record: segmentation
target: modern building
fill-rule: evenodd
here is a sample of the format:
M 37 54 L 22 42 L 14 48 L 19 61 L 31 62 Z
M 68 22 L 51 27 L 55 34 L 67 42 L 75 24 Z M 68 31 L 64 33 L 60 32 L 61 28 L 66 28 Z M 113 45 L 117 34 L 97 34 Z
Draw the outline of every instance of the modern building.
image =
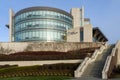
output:
M 65 41 L 66 33 L 67 30 L 71 28 L 72 28 L 73 24 L 72 26 L 72 15 L 71 15 L 68 13 L 62 10 L 54 8 L 46 7 L 30 7 L 32 8 L 27 8 L 22 10 L 18 12 L 14 15 L 12 10 L 10 10 L 10 15 L 11 13 L 10 18 L 11 20 L 10 25 L 11 23 L 10 28 L 10 40 L 13 41 L 18 42 L 35 41 L 45 41 L 49 42 L 54 41 Z
M 107 42 L 108 40 L 106 37 L 98 27 L 94 28 L 91 23 L 89 18 L 84 18 L 84 10 L 83 6 L 80 10 L 80 8 L 72 8 L 71 10 L 71 14 L 73 17 L 73 28 L 68 30 L 67 33 L 67 42 Z
M 10 10 L 10 19 L 8 27 L 9 28 L 10 36 L 10 42 L 27 42 L 36 41 L 53 42 L 90 42 L 97 41 L 104 42 L 108 41 L 107 39 L 99 29 L 97 27 L 97 30 L 93 28 L 92 27 L 91 23 L 89 18 L 84 18 L 84 10 L 83 6 L 80 10 L 80 8 L 72 8 L 70 12 L 71 13 L 66 12 L 66 11 L 55 8 L 47 7 L 29 7 L 31 8 L 26 8 L 21 10 L 16 13 L 11 9 Z
M 119 61 L 120 55 L 120 41 L 118 41 L 116 45 L 111 45 L 107 44 L 108 39 L 106 37 L 98 27 L 93 27 L 91 23 L 89 18 L 85 18 L 84 15 L 84 8 L 72 8 L 69 14 L 68 12 L 56 8 L 46 7 L 32 7 L 24 9 L 23 9 L 16 13 L 11 9 L 10 10 L 10 14 L 9 23 L 7 26 L 9 29 L 10 42 L 6 43 L 7 42 L 0 42 L 0 55 L 1 53 L 0 60 L 0 64 L 3 65 L 11 65 L 26 66 L 43 65 L 70 63 L 79 63 L 79 64 L 74 71 L 70 74 L 71 70 L 67 74 L 68 75 L 70 76 L 74 75 L 74 77 L 79 78 L 77 77 L 82 77 L 82 79 L 87 77 L 88 79 L 92 77 L 100 78 L 101 75 L 103 79 L 108 79 L 117 65 L 120 65 L 120 59 Z M 11 72 L 9 72 L 5 74 L 0 74 L 0 77 L 3 76 L 7 77 L 14 76 L 12 71 L 12 75 Z M 57 76 L 56 75 L 55 73 L 51 74 L 51 73 L 48 68 L 47 69 L 49 73 L 45 74 L 42 75 L 53 75 Z M 20 70 L 20 77 L 21 75 L 22 74 Z M 60 74 L 61 76 L 61 72 L 59 69 Z M 65 70 L 67 69 L 62 68 Z M 18 71 L 17 74 L 19 75 Z M 56 67 L 55 70 L 57 69 Z M 38 77 L 38 72 L 37 75 Z M 63 72 L 62 75 L 63 77 Z

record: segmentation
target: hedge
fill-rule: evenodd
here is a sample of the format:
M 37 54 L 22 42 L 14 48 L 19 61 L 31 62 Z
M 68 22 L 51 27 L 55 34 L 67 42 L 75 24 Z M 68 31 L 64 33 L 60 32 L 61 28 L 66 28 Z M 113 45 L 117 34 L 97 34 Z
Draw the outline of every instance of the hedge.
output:
M 87 48 L 73 51 L 63 52 L 48 51 L 37 51 L 23 52 L 19 52 L 8 55 L 2 54 L 0 54 L 0 61 L 24 61 L 39 60 L 60 60 L 75 59 L 84 59 L 87 55 L 87 57 L 91 57 L 92 53 L 96 50 L 95 49 L 99 48 L 97 47 L 93 48 Z
M 78 66 L 80 64 L 74 64 L 76 63 L 72 64 L 74 63 L 70 63 L 68 64 L 58 64 L 48 65 L 38 66 L 40 65 L 32 66 L 18 67 L 13 66 L 15 67 L 3 68 L 1 68 L 0 71 L 0 76 L 1 78 L 6 77 L 14 77 L 29 76 L 70 76 L 70 77 L 74 76 L 74 71 Z

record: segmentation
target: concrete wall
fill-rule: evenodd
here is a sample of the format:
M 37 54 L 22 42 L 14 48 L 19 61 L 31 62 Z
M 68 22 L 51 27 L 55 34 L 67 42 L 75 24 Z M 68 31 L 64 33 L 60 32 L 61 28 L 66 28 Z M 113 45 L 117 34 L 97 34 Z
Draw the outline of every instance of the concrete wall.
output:
M 118 52 L 117 61 L 117 65 L 120 65 L 120 47 L 119 45 Z
M 1 60 L 0 65 L 8 65 L 6 64 L 13 65 L 24 66 L 28 66 L 39 65 L 50 64 L 63 63 L 80 63 L 84 60 L 47 60 L 43 61 L 2 61 Z
M 83 28 L 84 35 L 83 33 L 84 37 L 84 40 L 82 41 L 87 42 L 93 42 L 93 34 L 92 25 L 88 24 L 89 25 L 85 25 Z
M 120 41 L 118 41 L 115 47 L 118 51 L 116 52 L 118 52 L 117 57 L 117 65 L 120 65 Z
M 97 47 L 99 47 L 105 43 L 92 43 L 88 42 L 84 43 L 80 42 L 82 43 L 78 42 L 70 43 L 68 42 L 64 43 L 66 42 L 61 43 L 63 42 L 12 42 L 10 43 L 0 43 L 0 54 L 9 54 L 17 52 L 21 52 L 25 51 L 23 52 L 30 51 L 54 51 L 65 52 L 73 50 L 78 50 L 82 48 Z
M 71 10 L 71 14 L 73 17 L 73 27 L 76 28 L 74 27 L 79 27 L 84 26 L 84 8 L 82 6 L 82 9 L 78 8 L 72 8 Z
M 84 27 L 78 27 L 71 29 L 67 31 L 67 42 L 81 42 L 80 39 L 81 41 L 80 37 L 81 38 L 80 36 L 81 32 L 80 34 L 80 29 L 84 28 L 83 29 L 83 42 L 93 42 L 93 29 L 91 24 L 87 24 L 89 25 L 85 25 Z
M 115 48 L 113 48 L 111 53 L 107 58 L 102 72 L 102 79 L 108 79 L 111 75 L 113 71 L 113 69 L 117 67 L 119 64 L 120 66 L 120 41 L 118 41 L 115 46 Z
M 80 42 L 80 27 L 76 27 L 78 28 L 74 28 L 67 31 L 67 42 Z
M 14 34 L 13 27 L 14 29 L 13 24 L 14 20 L 13 16 L 14 18 L 14 13 L 12 9 L 9 9 L 9 38 L 10 42 L 14 41 L 14 36 L 11 36 Z
M 102 79 L 106 79 L 110 78 L 112 73 L 113 73 L 113 69 L 117 66 L 117 56 L 118 52 L 117 48 L 113 48 L 113 49 L 111 53 L 107 58 L 102 72 Z

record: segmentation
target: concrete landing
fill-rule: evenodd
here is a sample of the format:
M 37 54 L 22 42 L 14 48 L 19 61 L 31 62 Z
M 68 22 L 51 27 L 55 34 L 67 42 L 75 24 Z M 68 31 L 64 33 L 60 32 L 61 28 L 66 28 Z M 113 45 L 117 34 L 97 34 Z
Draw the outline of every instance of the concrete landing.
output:
M 99 78 L 93 77 L 83 77 L 79 78 L 71 79 L 72 80 L 104 80 Z M 115 78 L 117 79 L 106 79 L 109 80 L 120 80 L 120 78 Z

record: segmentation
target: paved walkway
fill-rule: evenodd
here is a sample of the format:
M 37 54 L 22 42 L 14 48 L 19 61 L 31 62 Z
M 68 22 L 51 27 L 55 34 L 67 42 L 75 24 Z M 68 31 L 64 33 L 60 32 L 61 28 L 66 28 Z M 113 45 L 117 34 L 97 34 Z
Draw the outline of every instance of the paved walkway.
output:
M 73 80 L 104 80 L 99 78 L 93 77 L 80 77 L 82 78 L 70 79 Z M 120 80 L 120 78 L 115 78 L 117 79 L 106 79 L 109 80 Z

